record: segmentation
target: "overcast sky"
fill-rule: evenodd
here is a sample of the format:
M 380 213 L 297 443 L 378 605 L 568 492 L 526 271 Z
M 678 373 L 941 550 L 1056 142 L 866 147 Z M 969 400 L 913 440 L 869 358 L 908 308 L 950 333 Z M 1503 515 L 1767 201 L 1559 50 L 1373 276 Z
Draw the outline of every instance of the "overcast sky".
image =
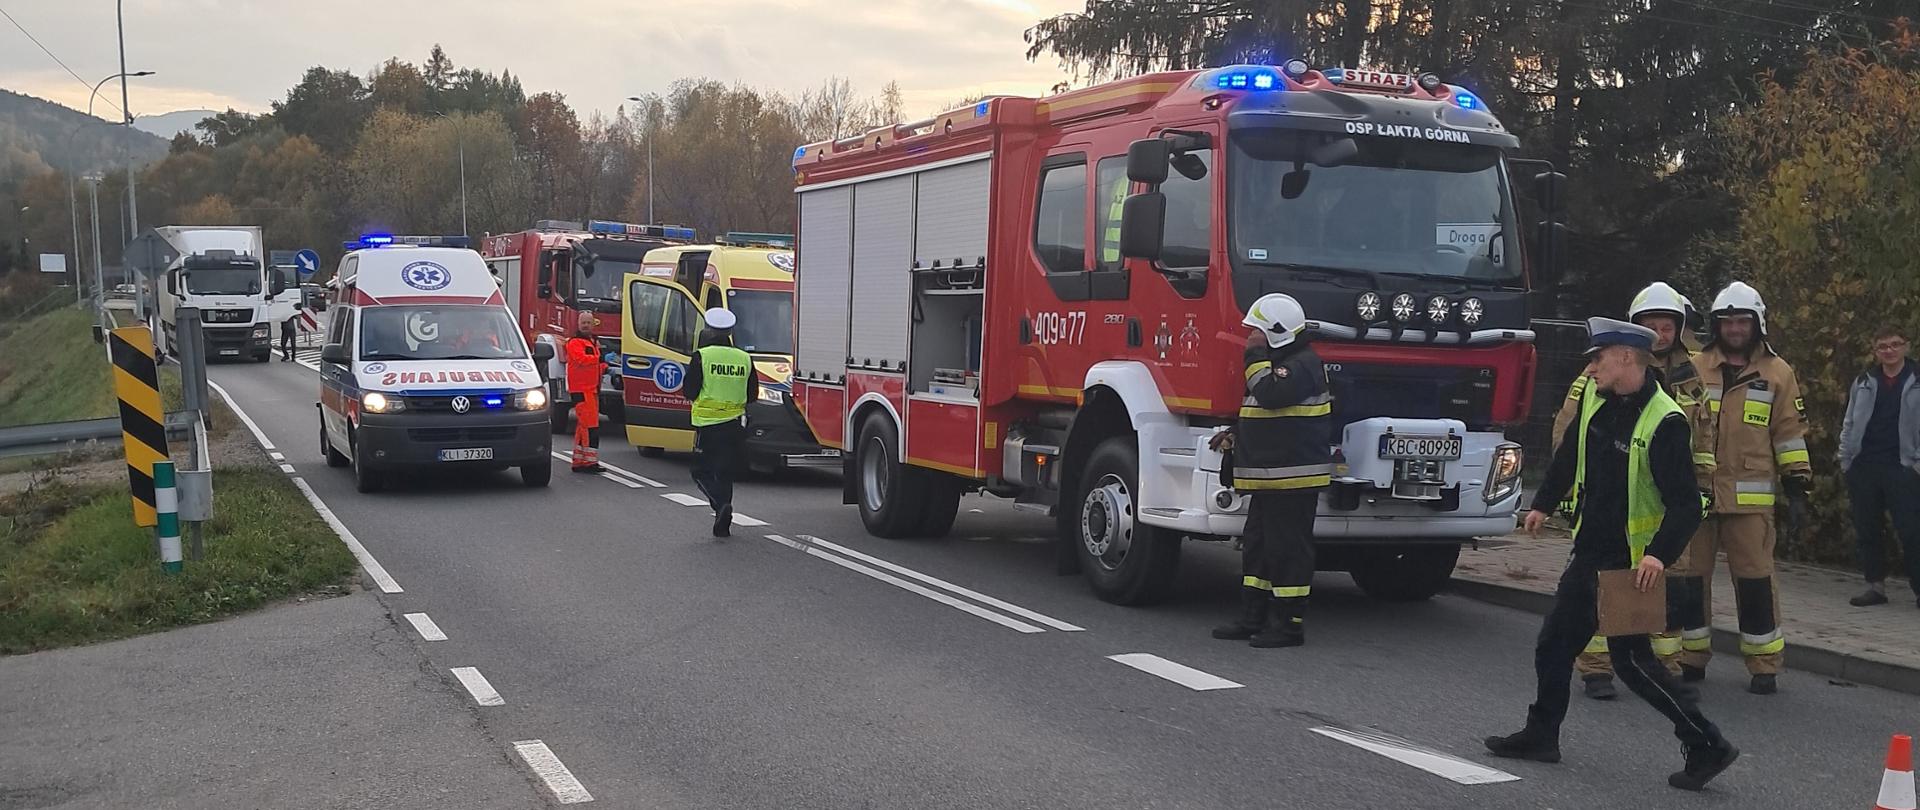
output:
M 875 94 L 889 79 L 900 82 L 911 114 L 930 114 L 934 107 L 980 93 L 1041 94 L 1065 76 L 1051 58 L 1028 62 L 1021 33 L 1040 18 L 1084 7 L 1080 0 L 542 0 L 124 0 L 128 71 L 155 70 L 156 76 L 132 80 L 130 105 L 137 116 L 200 108 L 265 111 L 313 64 L 365 74 L 391 55 L 421 63 L 434 43 L 441 43 L 457 66 L 512 71 L 529 92 L 561 91 L 578 111 L 611 110 L 627 96 L 665 90 L 675 78 L 701 76 L 795 93 L 833 76 L 846 77 L 863 94 Z M 0 7 L 90 84 L 118 71 L 113 0 L 0 0 Z M 0 87 L 86 109 L 89 90 L 4 19 L 0 23 Z M 116 82 L 103 91 L 95 113 L 111 119 L 119 97 Z

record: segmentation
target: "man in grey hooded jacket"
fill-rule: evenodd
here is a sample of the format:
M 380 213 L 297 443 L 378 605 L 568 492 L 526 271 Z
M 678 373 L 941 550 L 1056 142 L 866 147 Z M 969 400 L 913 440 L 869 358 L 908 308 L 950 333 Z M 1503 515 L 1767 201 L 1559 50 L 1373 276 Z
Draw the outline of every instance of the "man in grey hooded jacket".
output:
M 1899 329 L 1888 327 L 1876 330 L 1872 345 L 1876 364 L 1857 377 L 1850 386 L 1839 443 L 1840 464 L 1848 484 L 1859 555 L 1868 590 L 1849 600 L 1856 608 L 1887 603 L 1884 582 L 1888 568 L 1883 547 L 1883 527 L 1888 511 L 1899 539 L 1911 583 L 1920 595 L 1920 470 L 1920 382 L 1907 355 L 1908 343 Z

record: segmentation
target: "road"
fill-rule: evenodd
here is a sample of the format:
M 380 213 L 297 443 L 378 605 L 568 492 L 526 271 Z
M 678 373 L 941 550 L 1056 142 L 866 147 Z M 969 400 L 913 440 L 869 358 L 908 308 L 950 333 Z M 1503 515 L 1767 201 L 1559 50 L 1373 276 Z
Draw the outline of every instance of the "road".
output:
M 474 668 L 502 701 L 474 709 L 502 748 L 541 739 L 600 805 L 619 807 L 1472 808 L 1710 807 L 1789 808 L 1864 806 L 1876 793 L 1888 735 L 1914 714 L 1914 698 L 1790 672 L 1776 698 L 1747 696 L 1738 662 L 1722 659 L 1706 685 L 1706 711 L 1746 753 L 1706 796 L 1685 795 L 1665 785 L 1681 754 L 1658 714 L 1629 695 L 1607 705 L 1576 699 L 1557 767 L 1488 758 L 1477 741 L 1518 727 L 1532 692 L 1531 645 L 1538 617 L 1451 596 L 1406 606 L 1365 599 L 1343 574 L 1318 577 L 1307 648 L 1269 651 L 1209 639 L 1207 629 L 1232 611 L 1237 563 L 1230 547 L 1190 544 L 1174 603 L 1153 609 L 1117 608 L 1094 599 L 1079 579 L 1053 575 L 1043 518 L 970 497 L 949 540 L 891 542 L 867 537 L 833 476 L 814 473 L 742 484 L 737 508 L 754 522 L 723 541 L 708 537 L 709 512 L 692 505 L 684 458 L 644 459 L 616 439 L 602 449 L 607 461 L 641 478 L 557 474 L 550 490 L 524 490 L 513 473 L 426 477 L 377 496 L 355 494 L 348 471 L 326 468 L 317 450 L 316 383 L 308 368 L 282 362 L 215 366 L 211 374 L 404 591 L 382 596 L 394 617 L 423 612 L 448 638 L 425 643 L 403 622 L 427 666 L 452 681 L 455 668 Z M 1459 782 L 1326 735 L 1339 728 L 1391 735 L 1466 761 L 1433 766 L 1473 784 Z M 1170 680 L 1111 659 L 1131 654 L 1157 656 L 1217 679 Z M 915 574 L 965 588 L 1002 606 L 919 579 Z

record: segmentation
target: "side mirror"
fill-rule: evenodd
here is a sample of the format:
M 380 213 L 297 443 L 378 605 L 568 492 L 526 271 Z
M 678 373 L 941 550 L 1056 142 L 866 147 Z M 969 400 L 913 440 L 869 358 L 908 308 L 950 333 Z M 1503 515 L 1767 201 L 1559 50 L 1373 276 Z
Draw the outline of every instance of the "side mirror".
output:
M 1567 256 L 1569 229 L 1564 223 L 1543 221 L 1535 225 L 1534 245 L 1539 287 L 1553 286 L 1558 283 L 1563 274 L 1565 260 Z
M 1129 145 L 1127 153 L 1127 175 L 1131 182 L 1157 185 L 1166 181 L 1171 155 L 1171 147 L 1165 140 L 1158 138 L 1135 140 Z
M 321 352 L 321 362 L 332 365 L 348 365 L 351 359 L 346 344 L 330 343 L 324 345 Z
M 180 274 L 169 274 L 167 278 L 167 289 L 170 294 L 178 296 L 180 285 Z
M 532 353 L 534 360 L 543 364 L 551 361 L 555 355 L 553 344 L 542 342 L 535 344 L 532 348 Z
M 1559 213 L 1565 210 L 1565 194 L 1568 180 L 1565 174 L 1558 172 L 1544 172 L 1534 176 L 1534 188 L 1535 196 L 1544 212 L 1551 214 Z
M 1157 262 L 1161 257 L 1163 248 L 1166 212 L 1166 196 L 1159 192 L 1147 192 L 1128 196 L 1123 205 L 1121 221 L 1120 248 L 1121 253 L 1124 257 L 1144 259 Z

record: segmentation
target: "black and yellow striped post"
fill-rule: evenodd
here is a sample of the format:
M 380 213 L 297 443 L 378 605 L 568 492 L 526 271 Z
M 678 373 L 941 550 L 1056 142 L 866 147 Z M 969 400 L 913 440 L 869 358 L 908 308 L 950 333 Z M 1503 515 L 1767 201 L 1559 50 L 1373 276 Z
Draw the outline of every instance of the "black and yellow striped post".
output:
M 144 527 L 155 527 L 158 521 L 154 464 L 169 459 L 152 336 L 147 326 L 114 328 L 109 335 L 109 355 L 112 362 L 135 524 Z

